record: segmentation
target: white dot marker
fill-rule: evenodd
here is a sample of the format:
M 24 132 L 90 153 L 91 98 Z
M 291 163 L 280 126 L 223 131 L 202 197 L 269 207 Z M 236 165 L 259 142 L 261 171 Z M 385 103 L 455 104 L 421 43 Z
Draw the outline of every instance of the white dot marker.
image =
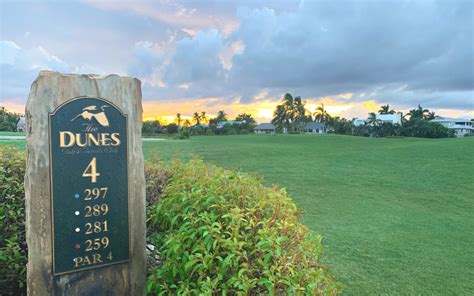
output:
M 80 214 L 79 211 L 75 211 L 75 215 L 78 216 Z
M 77 227 L 75 230 L 76 232 L 80 232 L 80 228 Z

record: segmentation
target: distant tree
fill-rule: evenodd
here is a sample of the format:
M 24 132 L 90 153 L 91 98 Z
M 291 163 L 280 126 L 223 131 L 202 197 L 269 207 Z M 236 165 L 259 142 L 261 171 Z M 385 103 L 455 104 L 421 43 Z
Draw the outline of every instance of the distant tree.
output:
M 276 108 L 273 113 L 273 118 L 271 121 L 272 124 L 274 124 L 277 130 L 277 131 L 282 132 L 284 127 L 285 127 L 286 121 L 286 114 L 285 107 L 282 105 L 277 105 Z
M 295 101 L 293 97 L 290 93 L 286 93 L 283 98 L 282 100 L 282 104 L 284 108 L 285 118 L 285 126 L 290 133 L 293 132 L 293 124 L 295 117 Z
M 19 120 L 21 115 L 16 113 L 7 111 L 4 107 L 0 107 L 0 131 L 16 131 L 17 124 Z
M 360 125 L 358 126 L 353 128 L 352 133 L 353 135 L 360 136 L 368 137 L 370 136 L 371 128 L 370 126 L 366 125 Z
M 293 97 L 290 93 L 286 93 L 282 99 L 280 104 L 276 106 L 276 109 L 274 110 L 272 122 L 277 128 L 277 130 L 281 131 L 285 128 L 291 133 L 300 131 L 303 125 L 307 122 L 309 118 L 306 114 L 305 103 L 300 97 Z
M 149 121 L 144 121 L 142 127 L 142 133 L 147 134 L 156 134 L 161 133 L 161 131 L 162 127 L 160 122 L 158 121 L 160 120 L 153 120 Z
M 315 116 L 315 122 L 325 122 L 329 121 L 331 117 L 329 113 L 326 110 L 323 103 L 321 103 L 320 106 L 317 107 L 316 110 L 313 115 Z
M 256 123 L 256 122 L 252 115 L 250 114 L 245 113 L 241 113 L 236 116 L 235 121 L 239 121 L 247 123 Z
M 227 114 L 222 110 L 220 111 L 218 111 L 218 113 L 216 117 L 216 119 L 218 123 L 220 122 L 227 121 L 227 117 L 226 119 Z
M 217 118 L 217 117 L 215 118 L 211 118 L 209 121 L 209 127 L 213 129 L 216 129 L 219 122 Z
M 242 123 L 238 126 L 239 130 L 246 130 L 250 133 L 253 132 L 256 125 L 256 121 L 255 120 L 251 114 L 243 113 L 239 113 L 235 119 L 235 121 L 238 121 Z
M 383 114 L 393 114 L 397 113 L 393 110 L 390 110 L 390 107 L 388 103 L 387 105 L 383 105 L 381 106 L 379 111 L 377 112 L 382 115 Z
M 425 109 L 419 105 L 417 105 L 419 106 L 415 109 L 410 110 L 405 116 L 408 116 L 410 121 L 418 120 L 422 120 L 427 118 L 430 112 L 428 109 Z
M 178 127 L 181 126 L 181 122 L 182 120 L 181 115 L 182 114 L 178 113 L 176 115 L 176 120 Z
M 312 121 L 307 119 L 311 118 L 306 115 L 307 110 L 305 109 L 306 102 L 302 101 L 300 97 L 299 96 L 294 99 L 294 127 L 293 129 L 299 132 L 301 132 L 305 127 L 308 121 Z
M 419 119 L 417 120 L 410 120 L 407 124 L 403 125 L 401 132 L 403 136 L 413 137 L 428 138 L 439 138 L 454 137 L 454 131 L 449 129 L 438 123 L 430 122 L 426 120 Z
M 352 134 L 353 124 L 351 120 L 348 120 L 344 118 L 336 117 L 331 117 L 327 124 L 331 129 L 331 131 L 337 134 L 343 134 L 348 135 Z
M 192 117 L 195 124 L 196 125 L 200 125 L 201 121 L 201 116 L 198 112 L 194 112 Z
M 202 111 L 200 115 L 201 122 L 203 123 L 207 123 L 208 121 L 208 119 L 205 111 Z
M 436 115 L 434 111 L 432 111 L 428 113 L 426 117 L 427 120 L 431 120 L 440 117 Z
M 376 113 L 372 112 L 371 113 L 370 112 L 367 120 L 367 124 L 370 126 L 375 126 L 379 124 L 380 122 L 381 121 L 377 119 Z
M 399 136 L 401 133 L 401 126 L 398 124 L 393 124 L 390 122 L 380 122 L 376 125 L 372 126 L 369 127 L 369 131 L 372 136 L 375 137 L 380 137 Z
M 166 128 L 168 134 L 174 134 L 178 133 L 179 127 L 177 124 L 173 123 L 169 124 L 168 124 Z
M 222 128 L 222 133 L 226 135 L 236 135 L 238 133 L 237 129 L 237 125 L 233 124 L 230 124 L 226 123 L 228 124 L 224 124 Z
M 191 125 L 191 121 L 189 119 L 185 119 L 187 120 L 184 120 L 184 122 L 183 126 L 186 127 L 190 127 Z

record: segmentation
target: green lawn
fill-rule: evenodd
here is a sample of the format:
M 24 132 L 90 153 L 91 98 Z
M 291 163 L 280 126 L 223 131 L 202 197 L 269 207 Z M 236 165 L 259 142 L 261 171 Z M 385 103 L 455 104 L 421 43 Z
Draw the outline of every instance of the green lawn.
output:
M 14 132 L 0 131 L 0 136 L 25 136 L 25 133 L 23 132 Z
M 326 260 L 340 280 L 346 285 L 345 294 L 365 295 L 370 294 L 432 294 L 445 295 L 474 294 L 474 184 L 472 179 L 474 175 L 474 138 L 429 140 L 425 139 L 374 139 L 345 136 L 223 136 L 193 137 L 188 140 L 172 140 L 144 143 L 144 151 L 147 158 L 153 153 L 166 160 L 176 157 L 187 158 L 198 156 L 207 161 L 214 161 L 219 165 L 256 173 L 264 177 L 267 183 L 285 187 L 296 202 L 303 209 L 302 220 L 313 230 L 321 234 L 326 248 Z M 8 141 L 21 148 L 25 146 L 22 141 Z

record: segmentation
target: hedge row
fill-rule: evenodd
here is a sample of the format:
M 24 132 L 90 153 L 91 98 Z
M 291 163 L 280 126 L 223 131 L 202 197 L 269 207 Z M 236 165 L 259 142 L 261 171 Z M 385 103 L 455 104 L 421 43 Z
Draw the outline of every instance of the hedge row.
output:
M 24 153 L 21 153 L 12 148 L 0 148 L 0 294 L 5 295 L 20 295 L 25 294 L 26 263 L 27 261 L 27 250 L 25 232 L 24 188 L 23 183 L 25 171 L 25 160 Z
M 156 206 L 148 208 L 148 215 L 154 230 L 149 239 L 159 249 L 163 261 L 162 265 L 154 269 L 148 279 L 147 291 L 153 294 L 230 295 L 283 294 L 287 295 L 304 294 L 310 295 L 321 294 L 329 295 L 338 293 L 340 287 L 320 262 L 322 251 L 321 238 L 311 234 L 307 227 L 299 222 L 297 208 L 284 189 L 265 187 L 258 178 L 236 171 L 231 171 L 206 164 L 199 160 L 194 160 L 186 164 L 175 162 L 171 166 L 172 175 L 160 198 L 160 202 Z

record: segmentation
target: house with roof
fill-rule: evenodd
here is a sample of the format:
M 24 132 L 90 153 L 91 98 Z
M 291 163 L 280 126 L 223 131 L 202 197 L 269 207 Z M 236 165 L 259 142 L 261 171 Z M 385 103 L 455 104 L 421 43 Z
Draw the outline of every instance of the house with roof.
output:
M 271 123 L 260 123 L 254 128 L 254 132 L 257 134 L 274 134 L 276 130 L 276 126 Z
M 402 120 L 403 114 L 400 112 L 393 114 L 376 114 L 376 119 L 381 122 L 386 123 L 388 123 L 402 125 Z M 361 118 L 357 118 L 352 122 L 355 127 L 367 124 L 368 119 Z
M 321 134 L 326 133 L 326 124 L 323 122 L 310 122 L 302 124 L 302 126 L 303 132 L 307 134 Z
M 396 124 L 402 125 L 402 113 L 400 112 L 393 114 L 376 114 L 376 119 L 382 122 Z
M 17 123 L 17 127 L 16 128 L 17 132 L 25 132 L 26 130 L 26 118 L 24 117 L 20 117 Z
M 217 124 L 216 129 L 222 129 L 225 125 L 229 124 L 230 125 L 240 125 L 244 123 L 243 121 L 229 120 L 225 121 L 222 121 Z
M 326 133 L 327 131 L 327 127 L 325 123 L 317 122 L 309 122 L 305 123 L 301 123 L 301 131 L 307 134 L 319 134 Z M 254 128 L 254 132 L 257 134 L 274 134 L 276 131 L 276 126 L 271 123 L 260 123 Z M 286 127 L 285 129 L 284 127 L 283 132 L 283 133 L 287 133 Z
M 362 118 L 356 118 L 355 120 L 354 118 L 353 125 L 357 127 L 358 126 L 365 125 L 366 123 L 366 119 Z
M 440 117 L 430 120 L 430 122 L 437 123 L 438 123 L 449 129 L 454 130 L 455 135 L 458 137 L 463 137 L 467 135 L 474 135 L 474 130 L 473 123 L 471 120 L 462 118 L 455 118 Z

